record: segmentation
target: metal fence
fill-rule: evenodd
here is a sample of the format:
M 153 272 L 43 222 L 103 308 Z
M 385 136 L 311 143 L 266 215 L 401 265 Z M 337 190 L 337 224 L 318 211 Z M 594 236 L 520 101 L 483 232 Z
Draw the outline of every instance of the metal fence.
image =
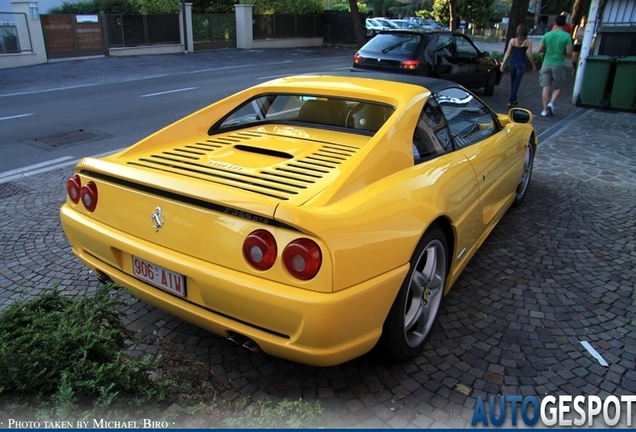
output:
M 506 42 L 506 30 L 502 29 L 493 28 L 481 29 L 472 28 L 470 29 L 456 30 L 468 36 L 475 42 L 493 43 L 502 42 Z
M 26 52 L 33 52 L 28 26 L 26 13 L 8 13 L 0 12 L 0 54 L 10 54 Z
M 192 14 L 192 28 L 194 47 L 194 51 L 207 49 L 236 47 L 236 19 L 234 14 Z
M 306 14 L 302 15 L 253 15 L 253 39 L 288 38 L 311 37 L 322 37 L 324 33 L 323 18 L 322 14 Z
M 109 48 L 129 47 L 153 45 L 168 44 L 177 44 L 181 43 L 180 39 L 179 20 L 179 15 L 169 15 L 107 15 L 107 44 Z

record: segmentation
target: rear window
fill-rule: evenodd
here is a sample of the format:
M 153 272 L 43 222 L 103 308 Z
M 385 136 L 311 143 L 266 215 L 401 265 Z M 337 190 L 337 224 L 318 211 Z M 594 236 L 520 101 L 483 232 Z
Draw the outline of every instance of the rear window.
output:
M 382 33 L 377 35 L 366 44 L 363 49 L 367 52 L 382 54 L 390 53 L 395 54 L 402 54 L 413 55 L 417 50 L 425 36 L 420 34 L 412 33 L 407 33 L 394 32 L 390 33 Z
M 299 94 L 268 94 L 259 96 L 238 107 L 230 113 L 219 123 L 213 126 L 208 133 L 212 134 L 230 129 L 266 123 L 296 123 L 309 124 L 313 127 L 344 128 L 365 133 L 376 133 L 396 109 L 392 106 L 364 100 L 348 99 L 327 96 Z

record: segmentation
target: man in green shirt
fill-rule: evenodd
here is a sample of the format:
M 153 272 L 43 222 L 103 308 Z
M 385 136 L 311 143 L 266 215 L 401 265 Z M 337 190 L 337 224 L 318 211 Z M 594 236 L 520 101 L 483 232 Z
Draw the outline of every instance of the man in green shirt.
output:
M 559 95 L 565 79 L 565 56 L 572 54 L 573 47 L 571 35 L 563 30 L 566 20 L 566 16 L 560 15 L 555 18 L 556 28 L 544 35 L 539 45 L 538 52 L 544 54 L 543 62 L 540 74 L 540 84 L 543 88 L 542 94 L 543 110 L 540 115 L 544 117 L 554 114 L 555 109 L 554 105 Z M 553 89 L 551 98 L 549 91 Z

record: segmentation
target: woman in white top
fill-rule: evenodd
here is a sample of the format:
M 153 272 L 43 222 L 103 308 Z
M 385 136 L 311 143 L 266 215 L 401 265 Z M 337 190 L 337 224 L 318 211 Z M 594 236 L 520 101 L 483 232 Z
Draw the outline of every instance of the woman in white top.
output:
M 583 15 L 579 24 L 575 28 L 573 32 L 573 40 L 574 38 L 572 58 L 573 69 L 572 75 L 575 76 L 580 56 L 587 18 L 586 15 Z

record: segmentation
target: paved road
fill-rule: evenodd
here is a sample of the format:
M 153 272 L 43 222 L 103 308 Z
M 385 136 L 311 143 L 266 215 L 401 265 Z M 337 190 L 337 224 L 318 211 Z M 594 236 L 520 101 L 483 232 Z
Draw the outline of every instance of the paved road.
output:
M 250 352 L 170 316 L 140 301 L 127 310 L 128 325 L 145 341 L 134 349 L 136 353 L 155 352 L 157 336 L 162 336 L 213 369 L 230 387 L 223 396 L 233 398 L 248 394 L 256 398 L 319 399 L 326 408 L 325 426 L 402 428 L 411 427 L 469 427 L 478 396 L 499 395 L 595 394 L 602 397 L 612 394 L 636 394 L 636 146 L 634 114 L 574 108 L 563 97 L 553 118 L 534 120 L 542 138 L 528 195 L 523 205 L 510 211 L 480 249 L 444 302 L 435 331 L 422 355 L 405 364 L 381 364 L 366 356 L 336 367 L 322 368 L 310 367 Z M 96 282 L 71 254 L 56 214 L 65 197 L 63 184 L 72 171 L 69 166 L 0 183 L 0 307 L 8 305 L 23 293 L 30 297 L 55 284 L 68 295 L 82 295 L 87 287 L 94 290 Z M 520 100 L 537 114 L 539 93 L 537 73 L 526 76 Z M 506 79 L 490 102 L 498 109 L 505 109 Z M 587 340 L 610 365 L 604 368 L 580 343 Z

